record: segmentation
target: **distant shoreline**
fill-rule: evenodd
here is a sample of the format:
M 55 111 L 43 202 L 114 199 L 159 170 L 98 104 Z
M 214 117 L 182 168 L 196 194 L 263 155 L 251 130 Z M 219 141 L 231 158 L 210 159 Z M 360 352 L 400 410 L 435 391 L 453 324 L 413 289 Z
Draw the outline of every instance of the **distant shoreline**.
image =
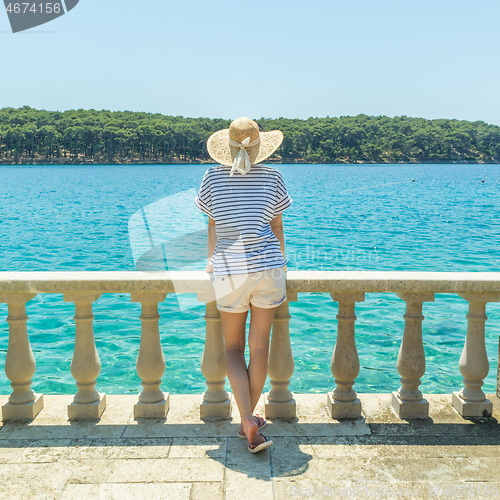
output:
M 171 161 L 167 162 L 163 161 L 115 161 L 111 162 L 99 161 L 64 161 L 42 160 L 14 162 L 4 161 L 0 160 L 0 166 L 29 166 L 66 165 L 70 166 L 77 165 L 172 165 L 214 165 L 218 163 L 207 161 Z M 488 161 L 472 161 L 444 160 L 424 161 L 420 160 L 406 161 L 378 161 L 374 162 L 352 161 L 321 162 L 307 161 L 277 161 L 268 159 L 262 164 L 267 164 L 278 165 L 282 164 L 289 165 L 368 165 L 406 165 L 429 164 L 442 164 L 449 165 L 453 164 L 462 165 L 500 165 L 500 162 Z
M 231 121 L 220 119 L 195 118 L 126 111 L 67 110 L 63 112 L 40 110 L 25 106 L 21 108 L 0 108 L 0 165 L 79 164 L 100 165 L 157 164 L 212 164 L 206 145 L 210 135 L 219 130 L 229 127 Z M 450 119 L 438 119 L 432 120 L 403 116 L 395 117 L 360 115 L 352 116 L 301 119 L 261 118 L 257 122 L 262 132 L 280 130 L 284 137 L 281 145 L 265 163 L 316 164 L 500 164 L 500 126 L 485 123 Z

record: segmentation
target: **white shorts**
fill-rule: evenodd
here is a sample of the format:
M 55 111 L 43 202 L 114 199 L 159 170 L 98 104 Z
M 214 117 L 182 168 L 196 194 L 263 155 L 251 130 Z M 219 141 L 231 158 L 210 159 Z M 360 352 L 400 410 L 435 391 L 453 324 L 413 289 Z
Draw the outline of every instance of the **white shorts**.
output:
M 286 272 L 284 266 L 283 267 L 245 274 L 238 274 L 215 277 L 213 283 L 216 299 L 216 304 L 219 311 L 232 312 L 244 312 L 250 310 L 250 304 L 262 308 L 274 308 L 286 301 Z

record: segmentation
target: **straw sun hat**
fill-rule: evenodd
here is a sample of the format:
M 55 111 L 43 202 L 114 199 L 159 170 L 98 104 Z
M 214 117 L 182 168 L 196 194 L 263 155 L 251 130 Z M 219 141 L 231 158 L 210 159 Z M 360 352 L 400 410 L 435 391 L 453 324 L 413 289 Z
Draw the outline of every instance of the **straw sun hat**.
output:
M 270 156 L 281 144 L 283 140 L 283 135 L 281 131 L 277 130 L 266 132 L 260 132 L 256 122 L 246 117 L 241 117 L 231 122 L 229 129 L 224 129 L 216 132 L 209 137 L 207 143 L 208 152 L 212 159 L 223 165 L 232 167 L 230 177 L 237 171 L 244 175 L 249 171 L 251 165 L 261 162 Z

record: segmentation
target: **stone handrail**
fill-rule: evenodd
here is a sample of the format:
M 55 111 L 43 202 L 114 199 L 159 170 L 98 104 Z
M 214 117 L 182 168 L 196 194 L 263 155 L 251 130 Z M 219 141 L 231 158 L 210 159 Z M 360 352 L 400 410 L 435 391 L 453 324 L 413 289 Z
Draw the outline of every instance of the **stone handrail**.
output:
M 68 408 L 69 419 L 99 418 L 106 407 L 106 396 L 95 389 L 101 366 L 94 339 L 92 305 L 103 293 L 131 293 L 131 301 L 141 303 L 141 339 L 137 363 L 137 370 L 143 389 L 134 408 L 134 418 L 165 418 L 169 408 L 169 396 L 160 389 L 161 379 L 165 370 L 165 360 L 160 344 L 158 304 L 170 293 L 196 293 L 199 301 L 206 302 L 206 338 L 201 367 L 207 386 L 200 408 L 200 418 L 228 418 L 231 413 L 230 399 L 224 388 L 226 372 L 221 326 L 210 277 L 203 271 L 115 271 L 109 272 L 58 271 L 54 272 L 0 272 L 0 301 L 8 305 L 9 340 L 5 369 L 13 390 L 2 410 L 3 420 L 33 419 L 43 407 L 43 396 L 34 393 L 30 386 L 36 366 L 28 335 L 26 303 L 40 293 L 62 293 L 64 300 L 75 303 L 75 345 L 71 368 L 78 390 Z M 486 302 L 500 302 L 500 273 L 455 272 L 345 271 L 287 271 L 287 301 L 277 308 L 273 325 L 269 357 L 270 392 L 266 396 L 266 417 L 296 417 L 295 401 L 289 387 L 294 368 L 289 332 L 289 301 L 296 301 L 298 292 L 329 293 L 338 304 L 338 332 L 330 366 L 336 385 L 327 395 L 327 405 L 332 418 L 356 418 L 361 416 L 361 403 L 353 387 L 359 371 L 359 361 L 355 339 L 355 304 L 364 300 L 366 293 L 394 293 L 406 303 L 405 324 L 397 364 L 402 387 L 392 393 L 392 406 L 400 418 L 420 418 L 428 416 L 428 404 L 418 387 L 425 372 L 425 357 L 422 336 L 423 302 L 434 301 L 436 292 L 456 294 L 469 302 L 467 333 L 459 366 L 465 386 L 452 394 L 452 406 L 464 417 L 490 416 L 492 411 L 492 404 L 481 389 L 489 368 L 485 344 Z

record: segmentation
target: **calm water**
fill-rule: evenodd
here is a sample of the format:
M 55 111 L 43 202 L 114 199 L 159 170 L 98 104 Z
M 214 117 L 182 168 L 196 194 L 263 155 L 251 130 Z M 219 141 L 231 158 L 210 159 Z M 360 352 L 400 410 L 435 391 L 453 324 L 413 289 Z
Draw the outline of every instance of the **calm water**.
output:
M 500 165 L 280 165 L 294 204 L 284 213 L 287 254 L 290 260 L 289 269 L 356 270 L 499 271 L 500 260 Z M 130 217 L 143 207 L 181 192 L 198 189 L 206 166 L 0 166 L 0 271 L 61 270 L 135 270 L 128 226 Z M 366 301 L 357 305 L 357 340 L 361 369 L 355 387 L 360 392 L 388 392 L 400 386 L 396 362 L 404 324 L 404 303 L 394 294 L 366 294 Z M 141 385 L 134 368 L 140 340 L 140 304 L 131 302 L 128 294 L 111 294 L 102 296 L 94 305 L 96 341 L 103 366 L 97 388 L 108 393 L 138 393 Z M 325 392 L 334 386 L 329 366 L 336 335 L 337 305 L 325 294 L 300 294 L 298 302 L 291 304 L 291 334 L 296 366 L 291 388 L 296 392 Z M 74 306 L 57 294 L 39 295 L 27 304 L 30 337 L 37 362 L 33 388 L 44 393 L 73 393 L 76 387 L 69 371 L 74 341 Z M 204 304 L 196 301 L 196 297 L 171 295 L 159 306 L 161 337 L 167 365 L 162 388 L 173 393 L 201 393 L 206 387 L 199 367 L 204 341 Z M 467 301 L 450 294 L 438 294 L 434 303 L 425 303 L 423 328 L 427 365 L 421 388 L 425 392 L 450 392 L 462 386 L 458 363 L 465 336 Z M 500 327 L 500 303 L 488 303 L 487 348 L 491 369 L 483 389 L 494 392 Z M 0 304 L 0 394 L 11 392 L 3 370 L 8 336 L 6 304 Z M 164 221 L 171 233 L 182 232 L 185 216 L 193 213 L 193 207 L 178 205 L 175 214 Z M 197 261 L 189 268 L 204 270 L 205 261 Z

